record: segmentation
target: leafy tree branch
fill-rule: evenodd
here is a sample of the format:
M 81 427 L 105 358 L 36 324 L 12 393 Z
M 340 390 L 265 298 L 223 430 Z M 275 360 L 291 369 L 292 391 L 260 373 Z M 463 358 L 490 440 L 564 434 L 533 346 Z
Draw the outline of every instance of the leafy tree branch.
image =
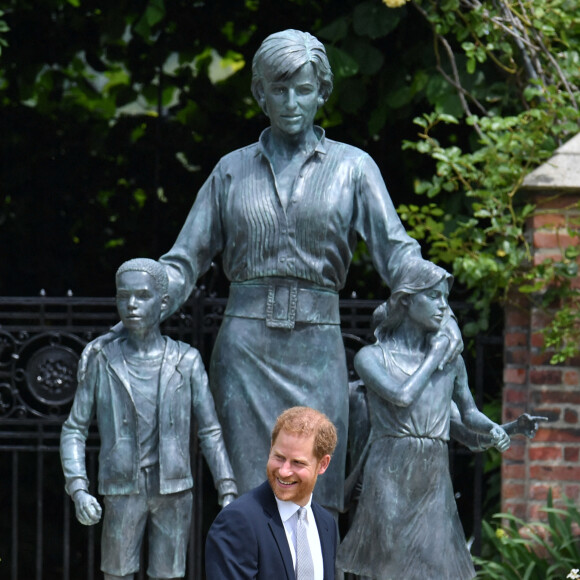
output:
M 452 264 L 456 278 L 471 290 L 471 298 L 479 312 L 479 320 L 464 330 L 469 334 L 488 328 L 491 304 L 497 300 L 506 301 L 514 289 L 532 297 L 535 304 L 547 309 L 557 305 L 557 313 L 544 331 L 547 347 L 556 351 L 552 362 L 559 363 L 580 353 L 579 338 L 580 303 L 577 289 L 572 282 L 578 271 L 578 252 L 573 248 L 562 248 L 562 259 L 534 266 L 526 231 L 526 221 L 538 210 L 521 198 L 520 189 L 526 173 L 548 159 L 556 147 L 578 131 L 580 20 L 575 2 L 534 0 L 527 2 L 460 0 L 434 3 L 416 0 L 413 4 L 432 27 L 435 46 L 444 46 L 451 72 L 446 71 L 437 51 L 437 69 L 457 92 L 464 114 L 463 118 L 436 111 L 414 119 L 421 128 L 418 141 L 406 141 L 403 147 L 430 156 L 435 164 L 435 174 L 429 179 L 416 182 L 415 192 L 437 201 L 424 206 L 402 205 L 399 210 L 417 238 L 427 241 L 431 259 Z M 473 75 L 492 79 L 494 74 L 505 77 L 503 96 L 486 107 L 478 105 L 479 117 L 472 114 L 466 98 L 479 105 L 477 90 L 466 90 Z M 478 140 L 445 146 L 441 140 L 454 135 L 444 128 L 453 126 L 473 128 Z M 570 227 L 568 235 L 578 240 L 578 228 Z M 470 200 L 470 205 L 456 203 L 457 196 Z M 458 66 L 460 56 L 466 64 L 464 73 Z M 463 214 L 457 214 L 457 207 L 463 207 Z M 488 92 L 482 96 L 490 101 Z

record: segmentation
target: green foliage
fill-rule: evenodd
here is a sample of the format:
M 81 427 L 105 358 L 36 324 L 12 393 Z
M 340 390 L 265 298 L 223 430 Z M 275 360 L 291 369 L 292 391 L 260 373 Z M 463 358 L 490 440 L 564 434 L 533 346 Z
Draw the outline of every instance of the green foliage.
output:
M 550 491 L 547 506 L 543 510 L 547 515 L 547 522 L 527 523 L 511 514 L 499 513 L 494 517 L 504 522 L 497 527 L 483 521 L 485 543 L 482 557 L 474 559 L 479 568 L 476 577 L 486 580 L 559 580 L 566 578 L 574 578 L 573 572 L 580 564 L 580 514 L 572 501 L 566 500 L 565 509 L 554 508 Z
M 158 256 L 171 245 L 197 192 L 221 156 L 256 139 L 266 122 L 250 95 L 249 63 L 268 26 L 284 27 L 291 19 L 297 27 L 309 29 L 318 15 L 317 2 L 311 2 L 309 12 L 297 20 L 303 2 L 296 1 L 277 8 L 275 21 L 267 11 L 257 11 L 257 2 L 200 2 L 153 0 L 141 3 L 124 0 L 97 2 L 90 0 L 6 0 L 0 20 L 0 43 L 6 46 L 0 61 L 0 125 L 3 129 L 0 152 L 2 158 L 0 204 L 0 247 L 19 250 L 3 253 L 0 275 L 0 293 L 36 293 L 43 287 L 50 294 L 64 294 L 68 288 L 85 295 L 111 295 L 116 265 L 132 255 Z
M 53 293 L 110 294 L 116 265 L 132 255 L 158 256 L 171 245 L 199 188 L 221 155 L 255 140 L 267 122 L 250 94 L 250 61 L 265 35 L 290 26 L 311 31 L 325 42 L 335 75 L 335 90 L 316 120 L 332 138 L 362 147 L 377 161 L 411 234 L 425 244 L 424 254 L 452 269 L 458 282 L 469 291 L 479 317 L 463 329 L 469 335 L 487 328 L 490 306 L 515 286 L 535 300 L 560 304 L 552 325 L 546 332 L 546 343 L 568 358 L 580 342 L 572 331 L 579 311 L 568 269 L 576 260 L 569 252 L 565 267 L 554 264 L 531 270 L 524 232 L 525 219 L 534 212 L 517 191 L 526 173 L 551 155 L 555 148 L 578 129 L 578 89 L 580 70 L 580 12 L 577 0 L 482 1 L 474 0 L 414 1 L 394 9 L 379 0 L 261 0 L 200 2 L 155 0 L 139 3 L 126 0 L 5 0 L 0 18 L 0 111 L 2 172 L 0 176 L 0 247 L 19 248 L 2 256 L 0 293 L 36 293 L 42 287 Z M 345 293 L 378 298 L 386 294 L 362 243 L 357 248 Z M 409 120 L 416 118 L 420 138 Z
M 406 142 L 405 147 L 431 156 L 436 161 L 436 171 L 432 179 L 416 182 L 415 192 L 428 198 L 461 196 L 461 200 L 450 205 L 447 210 L 431 202 L 423 206 L 404 206 L 400 208 L 401 217 L 409 224 L 414 235 L 428 243 L 430 256 L 437 261 L 452 264 L 455 277 L 472 291 L 471 298 L 479 314 L 479 324 L 463 330 L 469 335 L 486 328 L 491 303 L 499 297 L 505 297 L 524 264 L 529 263 L 530 253 L 524 233 L 525 222 L 534 209 L 529 205 L 517 206 L 516 191 L 526 173 L 527 167 L 522 161 L 536 164 L 548 157 L 551 151 L 536 146 L 550 121 L 526 112 L 507 118 L 468 118 L 468 123 L 478 123 L 482 132 L 481 146 L 473 152 L 465 152 L 455 145 L 444 147 L 432 136 L 440 123 L 458 123 L 457 119 L 435 113 L 414 120 L 422 129 L 420 136 L 423 140 L 416 143 Z
M 428 39 L 421 16 L 407 8 L 392 11 L 378 0 L 263 0 L 198 2 L 154 0 L 138 3 L 127 0 L 43 0 L 6 0 L 3 5 L 8 31 L 0 36 L 8 44 L 0 62 L 0 124 L 3 128 L 0 209 L 0 246 L 19 249 L 4 256 L 0 268 L 0 293 L 34 294 L 44 287 L 49 295 L 65 293 L 69 287 L 77 294 L 110 294 L 116 265 L 132 255 L 157 256 L 170 247 L 199 188 L 221 156 L 256 139 L 268 122 L 250 95 L 250 62 L 259 44 L 268 33 L 290 27 L 312 31 L 326 43 L 335 75 L 335 92 L 316 120 L 335 138 L 367 150 L 385 171 L 395 202 L 402 201 L 413 177 L 399 147 L 403 137 L 408 135 L 413 108 L 420 106 L 428 87 L 435 100 L 448 98 L 454 90 L 431 81 L 429 71 L 432 55 L 422 46 Z M 360 296 L 384 295 L 385 291 L 365 258 L 352 266 L 347 295 L 355 288 Z M 418 39 L 418 46 L 408 46 L 409 34 Z
M 9 30 L 9 28 L 7 24 L 3 19 L 4 12 L 0 9 L 0 56 L 2 53 L 2 47 L 6 47 L 7 46 L 7 42 L 4 37 L 4 36 Z
M 563 252 L 562 261 L 546 260 L 524 275 L 524 282 L 519 288 L 520 292 L 527 293 L 533 296 L 542 307 L 551 314 L 551 323 L 543 329 L 545 348 L 553 352 L 551 359 L 552 364 L 564 363 L 578 354 L 580 341 L 580 289 L 577 284 L 579 275 L 578 268 L 580 253 L 580 229 L 568 229 L 569 236 L 577 243 L 568 247 Z M 575 205 L 580 209 L 580 202 Z
M 372 39 L 381 38 L 387 35 L 397 27 L 400 18 L 398 12 L 389 12 L 379 3 L 372 0 L 368 0 L 355 6 L 353 13 L 353 23 L 354 31 L 360 36 L 367 36 Z
M 436 105 L 435 111 L 416 118 L 415 122 L 420 128 L 419 141 L 406 141 L 403 147 L 431 157 L 434 165 L 433 176 L 415 181 L 415 192 L 429 199 L 425 205 L 401 205 L 398 210 L 416 238 L 426 242 L 432 260 L 452 265 L 455 278 L 467 287 L 479 318 L 462 329 L 468 337 L 488 328 L 491 304 L 507 299 L 512 289 L 532 296 L 546 308 L 558 303 L 559 310 L 545 330 L 546 346 L 558 350 L 552 362 L 562 362 L 578 353 L 580 309 L 578 290 L 573 287 L 578 254 L 569 248 L 562 261 L 533 266 L 525 230 L 526 221 L 536 210 L 519 192 L 524 178 L 529 171 L 548 159 L 559 144 L 578 131 L 580 120 L 578 108 L 580 72 L 580 19 L 577 2 L 560 2 L 533 0 L 524 4 L 505 1 L 493 3 L 466 2 L 444 3 L 417 2 L 420 11 L 432 26 L 439 70 L 448 83 L 456 88 L 461 107 L 459 113 L 450 114 L 451 107 Z M 466 77 L 495 80 L 499 72 L 505 76 L 502 95 L 494 96 L 494 82 L 466 82 Z M 458 135 L 467 129 L 469 138 L 459 141 Z M 578 237 L 578 229 L 571 228 L 570 235 Z

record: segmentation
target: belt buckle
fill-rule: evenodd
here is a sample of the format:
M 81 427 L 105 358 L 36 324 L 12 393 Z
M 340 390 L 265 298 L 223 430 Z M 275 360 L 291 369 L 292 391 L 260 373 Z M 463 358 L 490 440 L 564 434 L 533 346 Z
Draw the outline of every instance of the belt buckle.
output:
M 297 306 L 298 285 L 296 281 L 281 284 L 269 283 L 266 308 L 266 326 L 272 328 L 293 329 L 295 325 Z

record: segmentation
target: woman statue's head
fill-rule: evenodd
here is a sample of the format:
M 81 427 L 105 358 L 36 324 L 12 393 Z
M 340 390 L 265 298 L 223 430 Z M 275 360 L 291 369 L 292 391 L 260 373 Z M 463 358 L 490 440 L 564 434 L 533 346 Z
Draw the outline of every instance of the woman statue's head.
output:
M 394 278 L 389 299 L 378 307 L 373 313 L 372 321 L 375 337 L 381 341 L 385 336 L 397 328 L 403 321 L 406 315 L 411 296 L 427 290 L 445 281 L 447 285 L 447 290 L 450 290 L 453 283 L 453 276 L 442 268 L 428 261 L 420 259 L 414 259 L 405 264 Z
M 308 33 L 291 29 L 269 35 L 263 42 L 253 58 L 252 71 L 252 94 L 258 103 L 263 106 L 264 95 L 263 80 L 277 81 L 286 79 L 294 74 L 303 66 L 308 63 L 312 63 L 319 83 L 319 91 L 321 99 L 320 106 L 327 100 L 333 90 L 333 76 L 324 46 L 318 39 Z

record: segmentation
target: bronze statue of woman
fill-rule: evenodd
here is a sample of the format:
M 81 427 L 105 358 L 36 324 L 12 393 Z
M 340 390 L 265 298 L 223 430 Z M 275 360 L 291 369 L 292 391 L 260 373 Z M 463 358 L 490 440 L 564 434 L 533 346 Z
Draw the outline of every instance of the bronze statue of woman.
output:
M 375 267 L 387 284 L 409 258 L 421 256 L 418 243 L 406 234 L 375 162 L 360 149 L 329 139 L 321 128 L 314 125 L 315 114 L 332 93 L 333 77 L 324 47 L 312 34 L 290 29 L 266 37 L 253 59 L 252 93 L 271 122 L 257 142 L 222 157 L 198 193 L 181 232 L 171 250 L 160 258 L 169 275 L 170 314 L 183 304 L 216 255 L 221 254 L 224 271 L 231 283 L 228 304 L 210 364 L 210 384 L 240 493 L 249 490 L 264 481 L 263 467 L 268 457 L 271 429 L 276 417 L 289 406 L 311 406 L 325 413 L 337 427 L 339 442 L 331 466 L 316 490 L 317 501 L 329 509 L 342 510 L 348 415 L 348 376 L 340 326 L 338 292 L 343 288 L 358 234 L 366 241 Z M 444 329 L 452 338 L 445 358 L 452 358 L 463 348 L 457 326 L 452 318 Z M 85 359 L 97 345 L 88 348 Z

